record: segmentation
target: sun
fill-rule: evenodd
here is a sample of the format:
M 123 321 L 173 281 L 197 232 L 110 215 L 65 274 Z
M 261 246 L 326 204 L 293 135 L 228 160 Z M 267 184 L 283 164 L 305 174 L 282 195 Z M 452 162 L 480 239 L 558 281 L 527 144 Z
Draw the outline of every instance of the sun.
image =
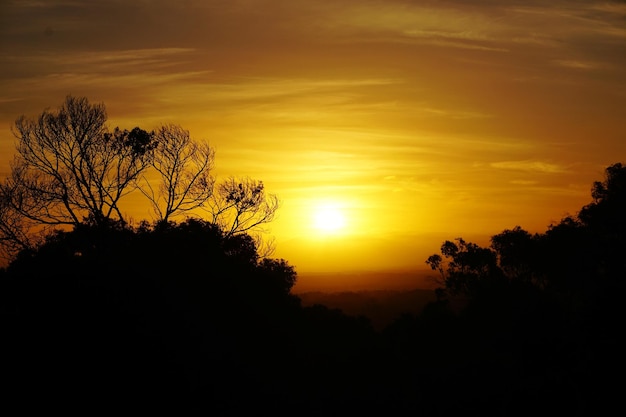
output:
M 320 232 L 329 234 L 338 232 L 345 228 L 346 222 L 344 215 L 341 209 L 333 206 L 328 205 L 326 206 L 318 207 L 313 214 L 313 227 Z

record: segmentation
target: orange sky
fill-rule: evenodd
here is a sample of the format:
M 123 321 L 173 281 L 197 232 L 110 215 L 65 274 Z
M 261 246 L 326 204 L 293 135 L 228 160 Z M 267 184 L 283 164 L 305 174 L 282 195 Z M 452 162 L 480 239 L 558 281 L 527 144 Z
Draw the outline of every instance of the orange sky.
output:
M 626 3 L 602 1 L 527 1 L 291 0 L 193 0 L 3 1 L 0 7 L 0 174 L 6 175 L 14 146 L 10 126 L 19 114 L 33 115 L 60 105 L 68 93 L 106 104 L 111 126 L 153 128 L 162 123 L 179 123 L 197 139 L 206 139 L 216 150 L 216 176 L 243 175 L 263 180 L 268 192 L 277 194 L 282 202 L 278 217 L 269 227 L 277 246 L 274 256 L 285 258 L 301 272 L 424 268 L 427 255 L 437 252 L 442 240 L 460 237 L 486 244 L 488 236 L 518 225 L 537 233 L 590 201 L 591 182 L 602 178 L 604 167 L 626 159 Z M 346 218 L 344 229 L 327 235 L 312 227 L 316 207 L 326 204 L 338 207 Z

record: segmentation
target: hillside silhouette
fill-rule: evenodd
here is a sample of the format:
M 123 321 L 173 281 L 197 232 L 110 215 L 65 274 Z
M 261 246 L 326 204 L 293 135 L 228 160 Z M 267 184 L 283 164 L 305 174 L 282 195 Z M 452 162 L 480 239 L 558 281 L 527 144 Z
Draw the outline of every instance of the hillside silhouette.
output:
M 609 167 L 607 180 L 594 184 L 595 201 L 582 208 L 577 218 L 569 218 L 534 236 L 517 227 L 492 237 L 492 248 L 482 248 L 459 239 L 442 244 L 442 254 L 426 261 L 442 274 L 442 287 L 421 312 L 402 315 L 380 330 L 369 319 L 319 304 L 305 306 L 290 290 L 298 277 L 286 261 L 259 257 L 253 239 L 247 235 L 230 235 L 211 222 L 195 220 L 151 226 L 85 225 L 51 235 L 35 250 L 22 251 L 1 273 L 2 319 L 7 351 L 3 376 L 8 400 L 20 401 L 25 410 L 49 407 L 94 411 L 125 406 L 140 410 L 207 411 L 218 415 L 267 414 L 290 411 L 299 415 L 392 414 L 451 415 L 461 412 L 478 412 L 488 415 L 526 415 L 539 412 L 587 415 L 615 403 L 620 394 L 613 380 L 623 368 L 621 328 L 623 320 L 624 261 L 616 255 L 624 249 L 623 218 L 625 168 L 618 164 Z M 466 300 L 462 309 L 450 307 L 458 297 Z
M 489 248 L 459 238 L 443 242 L 439 251 L 423 261 L 439 276 L 439 287 L 417 309 L 387 314 L 385 323 L 375 322 L 345 302 L 339 309 L 332 299 L 310 303 L 291 292 L 298 278 L 295 267 L 260 250 L 262 242 L 251 234 L 255 226 L 270 220 L 275 206 L 268 202 L 261 182 L 225 181 L 222 196 L 212 201 L 211 181 L 200 181 L 194 195 L 176 193 L 184 183 L 169 182 L 170 197 L 148 199 L 161 210 L 162 218 L 134 226 L 118 215 L 124 188 L 135 178 L 135 171 L 152 165 L 157 147 L 148 131 L 96 130 L 70 138 L 67 156 L 76 158 L 60 171 L 57 164 L 45 175 L 30 170 L 39 159 L 29 160 L 39 148 L 26 146 L 11 175 L 0 187 L 0 242 L 11 257 L 7 267 L 0 269 L 0 316 L 3 339 L 3 406 L 27 414 L 58 410 L 66 414 L 89 414 L 125 411 L 228 416 L 259 415 L 343 416 L 347 415 L 440 416 L 467 414 L 498 416 L 559 415 L 583 416 L 604 414 L 621 405 L 624 360 L 622 336 L 626 274 L 626 169 L 620 162 L 606 168 L 605 178 L 592 184 L 591 202 L 541 233 L 532 234 L 517 226 L 492 236 Z M 57 131 L 78 131 L 68 120 L 94 121 L 76 109 L 44 114 L 34 125 L 22 119 L 22 138 L 27 145 L 35 130 L 42 140 Z M 191 218 L 176 220 L 177 204 L 206 204 L 216 203 L 211 220 Z M 101 141 L 114 141 L 119 151 L 116 162 L 103 157 Z M 94 112 L 95 120 L 102 120 L 102 109 L 68 99 L 66 106 Z M 73 154 L 91 138 L 95 146 Z
M 412 290 L 375 290 L 328 292 L 306 292 L 296 294 L 303 306 L 312 306 L 319 304 L 333 309 L 337 309 L 348 315 L 355 317 L 363 316 L 368 319 L 376 330 L 381 330 L 405 314 L 419 315 L 427 305 L 435 301 L 436 297 L 434 290 L 420 289 Z

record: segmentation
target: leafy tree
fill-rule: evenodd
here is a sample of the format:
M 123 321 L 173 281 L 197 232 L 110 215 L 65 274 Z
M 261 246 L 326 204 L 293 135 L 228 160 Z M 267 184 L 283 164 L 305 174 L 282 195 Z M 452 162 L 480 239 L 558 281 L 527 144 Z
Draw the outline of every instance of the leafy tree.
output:
M 435 254 L 430 256 L 426 262 L 433 270 L 439 271 L 441 278 L 440 282 L 450 294 L 474 294 L 484 288 L 493 285 L 502 279 L 503 275 L 497 264 L 497 257 L 495 252 L 488 248 L 483 248 L 476 244 L 469 242 L 457 237 L 456 242 L 446 241 L 441 245 L 441 255 Z
M 499 266 L 510 280 L 519 280 L 525 282 L 535 282 L 540 284 L 541 278 L 536 272 L 538 249 L 538 235 L 533 235 L 519 226 L 516 226 L 512 229 L 506 229 L 502 232 L 491 237 L 491 248 L 496 252 Z
M 182 394 L 177 409 L 188 404 L 181 399 L 191 396 L 213 406 L 231 392 L 257 395 L 256 381 L 283 381 L 274 375 L 278 368 L 293 369 L 290 351 L 286 349 L 291 323 L 298 318 L 299 305 L 296 298 L 282 292 L 296 281 L 294 270 L 284 261 L 258 260 L 253 240 L 244 234 L 226 235 L 216 224 L 191 218 L 178 223 L 143 224 L 136 228 L 116 222 L 112 227 L 83 223 L 69 231 L 58 231 L 48 235 L 46 241 L 33 251 L 22 251 L 6 269 L 0 269 L 0 319 L 14 366 L 6 376 L 20 386 L 20 391 L 37 396 L 62 396 L 68 389 L 99 403 L 114 389 L 116 394 L 124 391 L 135 403 L 152 404 L 155 393 L 169 399 Z M 45 377 L 60 372 L 67 376 L 60 382 Z M 34 378 L 41 388 L 37 390 L 28 378 Z M 142 393 L 151 398 L 144 403 Z
M 537 248 L 534 258 L 535 262 L 535 271 L 544 278 L 546 287 L 550 290 L 580 298 L 590 298 L 596 294 L 621 293 L 624 289 L 624 282 L 623 278 L 626 273 L 626 262 L 623 255 L 626 250 L 626 166 L 616 163 L 606 168 L 604 181 L 594 181 L 591 191 L 592 202 L 582 207 L 576 216 L 567 216 L 558 223 L 549 226 L 546 232 L 537 236 L 536 240 Z
M 626 166 L 616 163 L 606 168 L 604 181 L 594 181 L 591 193 L 593 201 L 581 209 L 577 216 L 567 216 L 558 223 L 549 226 L 546 232 L 532 235 L 518 225 L 491 237 L 491 249 L 481 248 L 460 238 L 455 242 L 447 241 L 441 246 L 441 254 L 431 255 L 425 262 L 434 270 L 438 271 L 444 292 L 472 295 L 487 288 L 482 284 L 504 282 L 501 277 L 510 283 L 534 286 L 574 298 L 588 298 L 595 294 L 607 294 L 615 290 L 622 291 L 624 287 L 623 277 L 626 272 L 626 263 L 623 254 L 626 249 Z
M 288 294 L 296 282 L 297 276 L 295 269 L 284 259 L 276 259 L 264 258 L 258 263 L 258 268 L 263 279 L 268 288 L 273 288 L 278 294 Z
M 626 250 L 626 166 L 620 163 L 616 163 L 606 168 L 604 181 L 595 181 L 592 188 L 592 193 L 593 202 L 583 207 L 578 214 L 578 220 L 582 226 L 588 229 L 589 237 L 595 248 L 595 252 L 598 256 L 598 272 L 607 279 L 614 280 L 626 274 L 626 258 L 623 254 Z
M 580 292 L 584 285 L 593 281 L 596 260 L 594 244 L 590 239 L 589 230 L 575 217 L 567 216 L 558 223 L 550 225 L 545 233 L 539 234 L 536 240 L 537 250 L 534 260 L 534 273 L 541 278 L 542 287 L 551 292 L 562 293 Z
M 621 163 L 615 163 L 605 169 L 605 179 L 602 181 L 594 181 L 592 189 L 592 197 L 595 205 L 600 204 L 612 204 L 622 206 L 626 203 L 626 167 Z

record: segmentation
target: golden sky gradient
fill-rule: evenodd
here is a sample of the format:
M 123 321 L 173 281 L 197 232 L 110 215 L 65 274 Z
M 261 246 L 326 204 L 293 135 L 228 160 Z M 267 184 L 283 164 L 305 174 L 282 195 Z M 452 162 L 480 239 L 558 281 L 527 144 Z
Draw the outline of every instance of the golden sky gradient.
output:
M 489 236 L 516 225 L 537 233 L 590 201 L 591 182 L 601 179 L 605 166 L 626 160 L 626 1 L 546 1 L 272 0 L 123 0 L 81 1 L 76 0 L 0 1 L 0 174 L 6 175 L 13 150 L 12 122 L 21 114 L 34 116 L 46 108 L 57 108 L 68 94 L 106 103 L 111 127 L 151 129 L 162 123 L 179 123 L 198 139 L 206 139 L 216 150 L 216 177 L 247 176 L 264 181 L 268 192 L 277 194 L 282 202 L 278 217 L 269 227 L 277 245 L 274 256 L 286 258 L 300 272 L 422 269 L 427 255 L 437 252 L 442 240 L 461 237 L 484 244 Z M 325 232 L 314 227 L 316 214 L 322 206 L 334 206 L 343 216 L 344 228 Z

